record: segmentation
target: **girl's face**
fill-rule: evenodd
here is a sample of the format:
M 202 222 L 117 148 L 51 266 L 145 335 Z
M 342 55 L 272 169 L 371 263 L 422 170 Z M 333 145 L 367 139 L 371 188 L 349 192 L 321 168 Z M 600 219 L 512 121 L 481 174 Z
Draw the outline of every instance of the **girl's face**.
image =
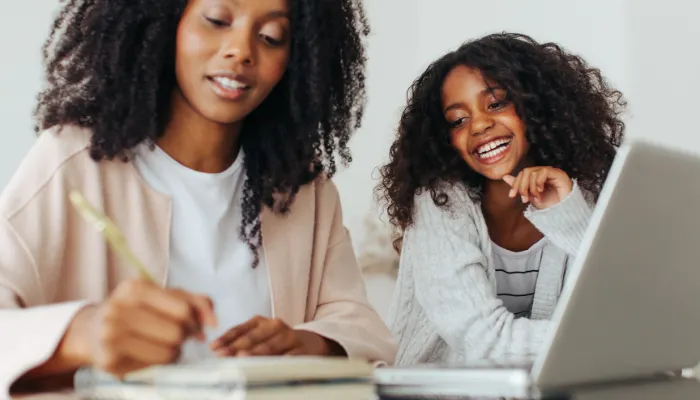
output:
M 290 51 L 290 24 L 287 0 L 190 0 L 178 26 L 176 46 L 176 76 L 178 87 L 175 95 L 182 98 L 199 114 L 216 123 L 227 124 L 241 121 L 265 99 L 282 77 L 286 69 Z
M 514 105 L 507 100 L 507 93 L 494 82 L 487 81 L 479 70 L 464 66 L 457 66 L 445 78 L 442 88 L 442 108 L 444 117 L 450 126 L 450 139 L 452 144 L 472 170 L 491 180 L 500 180 L 506 175 L 511 174 L 521 167 L 527 156 L 529 145 L 526 139 L 524 124 L 517 114 Z

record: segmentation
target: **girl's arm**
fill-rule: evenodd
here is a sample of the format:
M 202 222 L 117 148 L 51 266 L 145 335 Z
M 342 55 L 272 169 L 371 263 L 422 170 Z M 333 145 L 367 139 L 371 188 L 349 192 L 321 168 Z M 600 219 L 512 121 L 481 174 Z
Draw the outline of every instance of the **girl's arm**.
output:
M 555 245 L 572 257 L 574 257 L 578 254 L 578 250 L 591 218 L 593 207 L 586 199 L 578 184 L 574 180 L 572 190 L 567 197 L 552 207 L 540 210 L 531 205 L 526 210 L 525 215 L 532 224 L 546 237 Z
M 416 299 L 443 340 L 466 361 L 485 358 L 518 357 L 530 357 L 536 355 L 542 344 L 549 322 L 514 317 L 497 297 L 495 279 L 487 276 L 487 258 L 480 248 L 481 238 L 474 218 L 476 207 L 466 194 L 454 191 L 450 196 L 450 201 L 454 206 L 454 210 L 444 210 L 434 204 L 427 192 L 416 199 L 416 214 L 414 224 L 406 233 L 404 238 L 401 267 L 414 273 L 406 278 L 413 280 L 414 292 Z M 417 343 L 426 338 L 408 338 L 409 342 Z M 397 320 L 402 312 L 398 310 Z

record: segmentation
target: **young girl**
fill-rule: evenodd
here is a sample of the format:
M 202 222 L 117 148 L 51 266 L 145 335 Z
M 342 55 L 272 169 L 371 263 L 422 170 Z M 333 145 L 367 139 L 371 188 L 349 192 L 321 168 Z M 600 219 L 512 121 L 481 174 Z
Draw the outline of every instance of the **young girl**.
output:
M 625 106 L 621 93 L 609 87 L 597 69 L 589 68 L 581 58 L 568 53 L 553 43 L 539 44 L 529 37 L 515 34 L 495 34 L 471 41 L 433 63 L 413 85 L 409 102 L 402 116 L 397 139 L 391 149 L 391 162 L 382 169 L 383 180 L 378 192 L 388 203 L 389 216 L 402 235 L 400 272 L 391 315 L 391 324 L 400 344 L 396 364 L 439 362 L 460 363 L 474 359 L 534 356 L 540 347 L 559 296 L 567 268 L 573 260 L 595 201 L 623 136 L 624 124 L 619 117 Z
M 347 137 L 359 124 L 364 103 L 364 54 L 362 38 L 368 32 L 361 8 L 350 0 L 319 2 L 315 0 L 74 0 L 65 5 L 44 48 L 49 86 L 40 94 L 37 112 L 39 139 L 0 198 L 0 342 L 0 389 L 6 394 L 12 381 L 35 388 L 44 377 L 48 381 L 88 364 L 118 375 L 146 366 L 212 355 L 338 355 L 392 362 L 396 353 L 391 334 L 367 302 L 363 283 L 343 221 L 337 190 L 328 178 L 336 171 L 335 157 L 348 161 Z M 156 282 L 140 279 L 128 263 L 109 249 L 103 237 L 73 209 L 68 195 L 74 188 L 117 223 L 137 257 L 146 265 Z

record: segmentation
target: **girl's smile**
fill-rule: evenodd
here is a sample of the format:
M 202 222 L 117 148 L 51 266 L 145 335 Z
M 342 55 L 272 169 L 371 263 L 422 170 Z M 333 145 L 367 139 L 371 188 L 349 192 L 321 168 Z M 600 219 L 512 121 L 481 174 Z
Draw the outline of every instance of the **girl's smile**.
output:
M 487 138 L 482 145 L 480 143 L 472 153 L 477 161 L 478 161 L 482 164 L 487 165 L 495 164 L 501 161 L 508 155 L 511 148 L 511 144 L 513 141 L 513 135 L 503 137 Z

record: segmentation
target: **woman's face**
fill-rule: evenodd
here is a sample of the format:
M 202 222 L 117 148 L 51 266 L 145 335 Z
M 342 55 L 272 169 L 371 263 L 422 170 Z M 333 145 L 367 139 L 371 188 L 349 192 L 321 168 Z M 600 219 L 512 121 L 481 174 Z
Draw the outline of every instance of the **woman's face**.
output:
M 190 0 L 178 26 L 176 46 L 176 76 L 178 87 L 175 96 L 180 96 L 197 112 L 206 118 L 217 123 L 228 124 L 241 121 L 263 102 L 283 76 L 289 59 L 291 34 L 287 0 Z
M 445 78 L 442 88 L 442 108 L 444 117 L 450 126 L 450 137 L 451 143 L 471 169 L 491 180 L 500 180 L 506 175 L 514 173 L 523 163 L 527 156 L 529 145 L 526 139 L 524 124 L 517 114 L 514 106 L 507 98 L 507 93 L 494 82 L 487 81 L 479 70 L 464 66 L 456 66 Z

